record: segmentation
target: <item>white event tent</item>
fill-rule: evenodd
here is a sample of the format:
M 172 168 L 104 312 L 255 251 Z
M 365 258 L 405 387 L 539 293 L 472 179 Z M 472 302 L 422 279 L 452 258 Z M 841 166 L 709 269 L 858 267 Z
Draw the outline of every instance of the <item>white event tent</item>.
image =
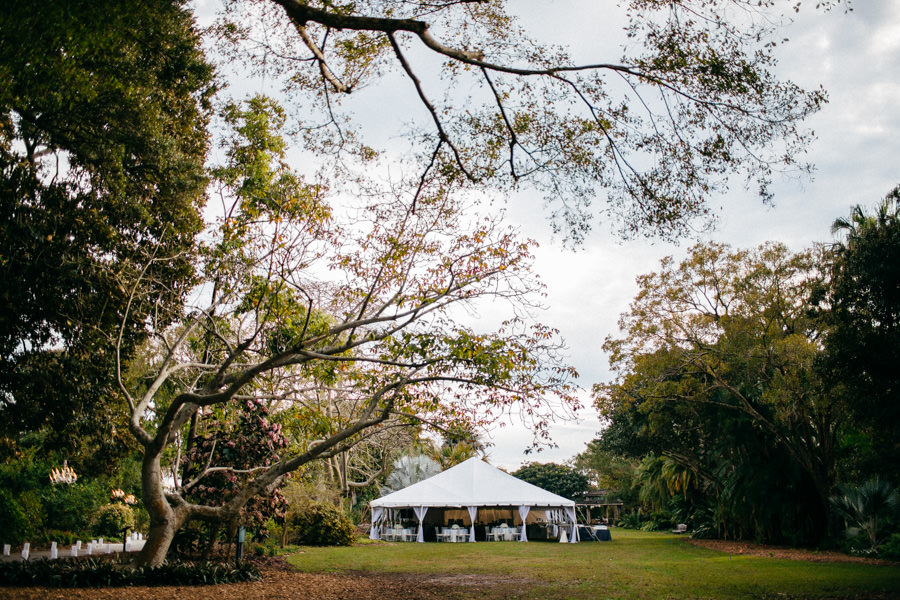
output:
M 475 523 L 480 508 L 483 513 L 498 508 L 516 508 L 522 524 L 519 541 L 527 541 L 525 522 L 533 508 L 543 511 L 542 521 L 555 525 L 565 525 L 570 527 L 569 541 L 577 542 L 577 525 L 574 501 L 552 493 L 515 477 L 474 457 L 429 478 L 370 502 L 372 514 L 372 527 L 369 538 L 379 539 L 378 530 L 379 523 L 391 517 L 393 510 L 412 509 L 418 521 L 417 542 L 423 542 L 423 523 L 429 509 L 465 509 L 471 522 L 468 541 L 475 542 Z

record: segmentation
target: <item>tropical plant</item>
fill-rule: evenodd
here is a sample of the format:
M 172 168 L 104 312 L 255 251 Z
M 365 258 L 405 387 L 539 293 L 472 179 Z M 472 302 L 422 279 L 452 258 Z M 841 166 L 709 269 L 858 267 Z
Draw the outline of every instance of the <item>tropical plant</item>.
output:
M 620 520 L 616 524 L 617 526 L 629 529 L 640 529 L 642 524 L 641 509 L 638 508 L 621 516 Z
M 402 456 L 395 460 L 382 488 L 382 494 L 398 491 L 441 472 L 442 468 L 440 463 L 425 454 L 412 454 Z
M 853 538 L 861 534 L 864 535 L 869 545 L 869 552 L 876 553 L 883 539 L 883 527 L 893 517 L 897 515 L 897 511 L 900 506 L 900 492 L 887 481 L 875 477 L 857 486 L 839 486 L 839 493 L 830 498 L 831 503 L 838 515 L 842 517 L 847 525 L 846 532 L 848 538 Z
M 900 445 L 900 429 L 894 425 L 900 420 L 900 313 L 900 186 L 891 191 L 874 210 L 868 211 L 857 204 L 848 217 L 836 219 L 832 231 L 839 236 L 829 256 L 831 282 L 821 292 L 820 307 L 827 324 L 824 340 L 823 373 L 831 386 L 845 393 L 854 428 L 853 435 L 846 438 L 847 446 L 855 451 L 856 471 L 847 478 L 858 482 L 878 473 L 894 481 L 900 479 L 900 464 L 895 460 L 896 450 Z

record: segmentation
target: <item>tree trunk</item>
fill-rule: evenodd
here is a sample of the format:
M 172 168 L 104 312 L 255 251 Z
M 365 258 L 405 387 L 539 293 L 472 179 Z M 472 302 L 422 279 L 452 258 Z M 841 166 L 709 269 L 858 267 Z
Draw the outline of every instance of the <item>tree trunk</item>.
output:
M 187 509 L 183 506 L 172 507 L 165 495 L 162 483 L 162 474 L 159 454 L 150 454 L 146 449 L 142 464 L 142 484 L 143 502 L 150 518 L 150 528 L 146 543 L 134 562 L 139 566 L 158 566 L 164 562 L 175 535 L 182 525 L 187 515 Z
M 135 562 L 137 566 L 158 566 L 165 561 L 168 551 L 176 533 L 180 526 L 180 519 L 168 520 L 151 524 L 149 534 L 145 544 L 142 550 L 139 554 Z

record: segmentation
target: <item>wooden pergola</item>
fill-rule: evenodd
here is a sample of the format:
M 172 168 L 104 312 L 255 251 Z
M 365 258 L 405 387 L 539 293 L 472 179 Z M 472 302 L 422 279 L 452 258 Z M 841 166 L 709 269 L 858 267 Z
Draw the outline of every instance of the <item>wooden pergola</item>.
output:
M 580 521 L 590 524 L 594 522 L 594 511 L 599 510 L 602 516 L 598 520 L 604 524 L 613 524 L 619 520 L 620 512 L 624 504 L 619 501 L 609 501 L 606 497 L 606 491 L 595 491 L 585 494 L 585 499 L 580 502 L 576 503 L 576 510 Z M 612 520 L 609 519 L 612 512 Z

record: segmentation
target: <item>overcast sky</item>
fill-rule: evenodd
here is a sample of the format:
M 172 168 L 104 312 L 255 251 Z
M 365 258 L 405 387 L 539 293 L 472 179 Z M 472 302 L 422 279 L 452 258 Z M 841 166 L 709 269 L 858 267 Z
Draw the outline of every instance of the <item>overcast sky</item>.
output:
M 731 243 L 735 247 L 752 247 L 769 240 L 785 242 L 793 251 L 831 240 L 830 225 L 838 217 L 847 215 L 852 205 L 873 206 L 900 181 L 900 0 L 854 0 L 852 13 L 839 8 L 830 12 L 816 11 L 809 0 L 783 33 L 791 41 L 780 46 L 778 74 L 808 89 L 823 86 L 831 101 L 807 123 L 818 134 L 806 158 L 817 167 L 812 179 L 775 180 L 775 206 L 764 206 L 755 195 L 742 192 L 739 181 L 732 192 L 714 201 L 720 226 L 702 239 Z M 610 379 L 607 360 L 600 347 L 605 337 L 617 332 L 616 322 L 636 291 L 635 276 L 657 269 L 660 259 L 671 254 L 680 258 L 697 239 L 684 239 L 677 245 L 642 240 L 625 243 L 616 239 L 602 223 L 579 251 L 572 252 L 552 238 L 538 197 L 511 198 L 508 215 L 529 236 L 541 241 L 535 268 L 547 286 L 546 310 L 538 319 L 560 330 L 570 349 L 570 361 L 580 373 L 585 403 L 589 405 L 588 391 L 592 384 Z M 570 45 L 577 63 L 613 60 L 621 54 L 624 21 L 613 0 L 509 0 L 508 6 L 519 14 L 523 26 L 539 41 Z M 513 422 L 492 433 L 489 460 L 494 464 L 512 471 L 528 460 L 564 462 L 583 450 L 602 425 L 589 407 L 578 421 L 557 424 L 552 430 L 558 448 L 527 456 L 522 453 L 531 440 L 531 433 Z M 201 22 L 208 21 L 217 1 L 197 0 Z M 272 93 L 264 83 L 246 91 Z M 797 2 L 785 0 L 781 3 L 786 10 Z M 396 127 L 386 122 L 381 127 Z

